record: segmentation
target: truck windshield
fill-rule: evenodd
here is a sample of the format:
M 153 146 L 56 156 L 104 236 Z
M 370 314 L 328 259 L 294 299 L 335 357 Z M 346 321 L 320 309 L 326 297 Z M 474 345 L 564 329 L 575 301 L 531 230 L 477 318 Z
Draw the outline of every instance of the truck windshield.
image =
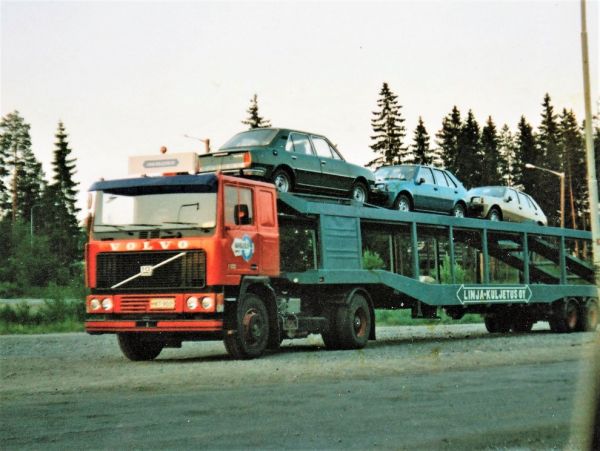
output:
M 221 146 L 220 149 L 226 149 L 251 146 L 266 146 L 271 142 L 277 133 L 277 130 L 269 129 L 257 129 L 255 130 L 238 133 Z
M 104 232 L 112 230 L 142 230 L 150 228 L 155 229 L 184 229 L 195 228 L 210 229 L 215 227 L 216 221 L 216 193 L 169 193 L 132 195 L 99 191 L 96 193 L 94 223 L 94 232 Z

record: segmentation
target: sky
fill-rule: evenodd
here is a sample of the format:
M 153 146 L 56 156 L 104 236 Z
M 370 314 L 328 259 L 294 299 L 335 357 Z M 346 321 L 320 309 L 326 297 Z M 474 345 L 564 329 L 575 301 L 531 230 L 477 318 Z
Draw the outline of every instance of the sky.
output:
M 470 108 L 482 127 L 490 114 L 499 128 L 506 123 L 514 131 L 522 114 L 535 127 L 539 126 L 543 96 L 549 92 L 556 111 L 572 108 L 580 121 L 584 119 L 579 1 L 480 1 L 248 2 L 144 2 L 33 2 L 1 0 L 0 7 L 0 112 L 3 116 L 17 109 L 30 125 L 33 149 L 49 178 L 58 120 L 64 121 L 77 166 L 81 209 L 89 186 L 100 178 L 118 178 L 127 176 L 127 156 L 158 153 L 163 144 L 172 152 L 203 151 L 203 143 L 183 137 L 187 135 L 210 139 L 214 149 L 241 130 L 252 95 L 257 94 L 260 113 L 274 125 L 325 134 L 351 163 L 364 164 L 374 158 L 370 146 L 371 122 L 383 81 L 398 97 L 406 128 L 406 144 L 410 144 L 420 115 L 432 139 L 454 104 L 465 115 Z M 587 2 L 593 113 L 598 113 L 598 35 L 599 9 L 597 1 Z

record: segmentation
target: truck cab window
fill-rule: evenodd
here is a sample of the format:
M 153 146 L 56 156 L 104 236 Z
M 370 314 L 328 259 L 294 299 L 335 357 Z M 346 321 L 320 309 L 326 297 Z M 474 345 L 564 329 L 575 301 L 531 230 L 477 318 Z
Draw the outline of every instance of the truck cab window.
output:
M 224 191 L 225 197 L 225 225 L 235 226 L 236 225 L 249 225 L 253 224 L 253 210 L 252 191 L 251 189 L 232 186 L 226 186 Z M 236 219 L 236 213 L 238 217 Z

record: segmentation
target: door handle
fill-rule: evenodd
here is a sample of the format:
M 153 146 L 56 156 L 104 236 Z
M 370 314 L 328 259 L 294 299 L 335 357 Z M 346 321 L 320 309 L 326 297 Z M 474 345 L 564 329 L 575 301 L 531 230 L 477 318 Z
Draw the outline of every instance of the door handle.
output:
M 256 270 L 258 269 L 258 265 L 256 264 L 252 264 L 250 267 L 251 270 Z
M 436 187 L 434 187 L 434 191 L 438 191 L 438 188 Z
M 321 161 L 321 165 L 326 165 L 326 162 L 325 161 Z
M 298 159 L 297 158 L 297 156 L 294 156 L 294 155 L 290 157 L 294 160 Z

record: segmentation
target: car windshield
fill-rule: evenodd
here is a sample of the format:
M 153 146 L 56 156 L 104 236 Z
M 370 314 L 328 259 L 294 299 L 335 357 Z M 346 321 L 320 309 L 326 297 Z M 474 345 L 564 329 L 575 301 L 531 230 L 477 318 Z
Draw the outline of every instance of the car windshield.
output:
M 392 166 L 388 167 L 383 167 L 378 169 L 375 173 L 376 179 L 383 180 L 394 179 L 405 180 L 409 180 L 413 179 L 416 170 L 416 166 Z
M 501 198 L 504 196 L 506 188 L 504 187 L 481 187 L 475 188 L 471 191 L 472 194 L 486 196 L 496 197 Z
M 252 146 L 264 146 L 269 144 L 273 139 L 277 132 L 277 130 L 269 129 L 257 129 L 239 133 L 230 139 L 219 148 L 224 149 Z
M 95 199 L 94 232 L 105 232 L 115 230 L 129 231 L 133 230 L 187 228 L 198 228 L 207 229 L 214 228 L 216 223 L 216 193 L 169 193 L 132 195 L 98 191 Z

